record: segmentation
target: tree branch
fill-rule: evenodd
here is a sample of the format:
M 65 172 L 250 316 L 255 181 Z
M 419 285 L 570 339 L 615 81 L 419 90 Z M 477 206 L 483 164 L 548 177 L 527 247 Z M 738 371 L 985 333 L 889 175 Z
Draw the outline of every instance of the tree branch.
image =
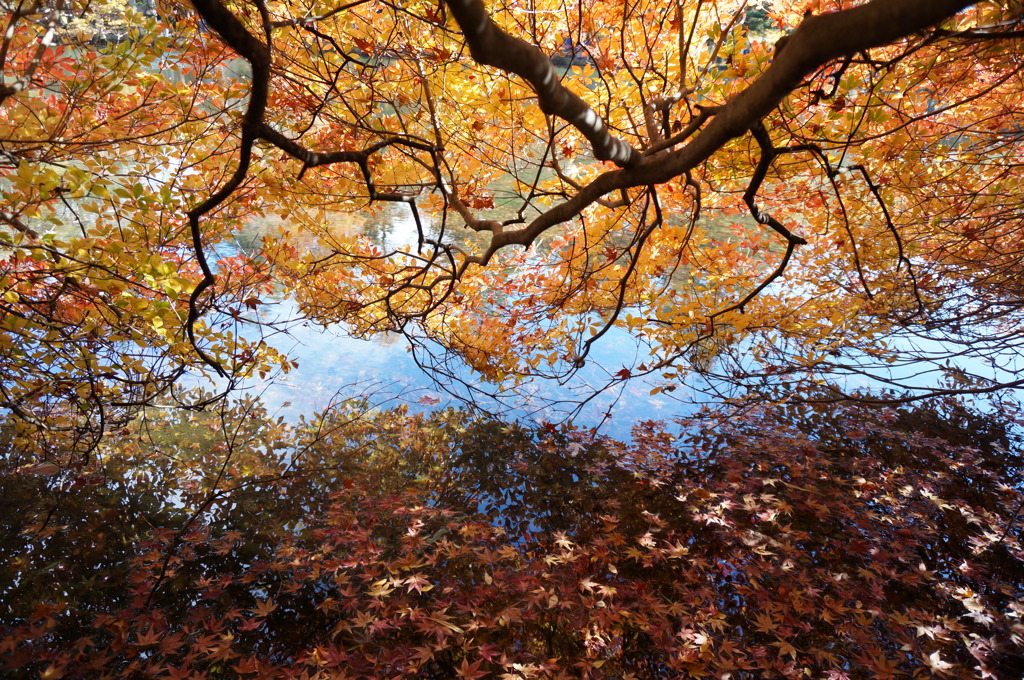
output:
M 730 140 L 747 133 L 799 86 L 804 78 L 828 62 L 872 48 L 888 44 L 935 26 L 972 3 L 968 0 L 873 0 L 866 4 L 851 9 L 805 18 L 763 74 L 716 111 L 704 129 L 683 148 L 643 159 L 639 164 L 602 174 L 570 199 L 550 209 L 519 229 L 507 229 L 493 237 L 490 248 L 481 255 L 468 259 L 466 263 L 486 265 L 497 251 L 509 245 L 529 246 L 538 236 L 550 228 L 573 218 L 606 194 L 626 188 L 662 184 L 703 164 Z M 481 21 L 491 21 L 485 15 Z
M 504 32 L 492 21 L 481 0 L 445 0 L 459 26 L 474 60 L 481 64 L 493 66 L 518 75 L 528 82 L 537 94 L 539 106 L 545 114 L 558 116 L 578 129 L 591 143 L 595 157 L 600 161 L 610 160 L 622 168 L 636 165 L 641 159 L 640 153 L 624 141 L 612 136 L 601 117 L 577 95 L 562 85 L 555 69 L 549 58 L 535 46 Z
M 208 355 L 197 343 L 194 328 L 200 314 L 197 302 L 205 290 L 214 284 L 216 279 L 205 257 L 199 220 L 229 198 L 245 179 L 252 159 L 252 148 L 258 136 L 269 94 L 271 55 L 269 42 L 265 43 L 251 34 L 220 0 L 192 0 L 193 5 L 207 24 L 230 46 L 252 66 L 252 82 L 248 105 L 242 121 L 238 165 L 230 178 L 219 190 L 187 213 L 194 252 L 204 277 L 189 297 L 189 312 L 185 325 L 188 339 L 202 360 L 226 378 L 227 373 L 220 363 Z M 269 18 L 262 0 L 257 0 L 265 31 L 269 32 Z

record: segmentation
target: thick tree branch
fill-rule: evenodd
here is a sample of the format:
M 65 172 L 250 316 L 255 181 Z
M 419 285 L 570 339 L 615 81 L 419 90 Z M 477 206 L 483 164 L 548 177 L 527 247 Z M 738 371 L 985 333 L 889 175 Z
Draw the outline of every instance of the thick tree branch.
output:
M 497 251 L 509 245 L 528 246 L 549 228 L 573 218 L 606 194 L 626 188 L 664 183 L 701 165 L 733 138 L 746 134 L 801 84 L 804 78 L 826 63 L 865 50 L 889 44 L 933 27 L 973 3 L 968 0 L 874 0 L 864 5 L 830 14 L 807 17 L 790 37 L 783 49 L 778 51 L 773 62 L 759 78 L 717 110 L 702 132 L 680 149 L 645 159 L 633 166 L 601 175 L 572 198 L 550 209 L 520 229 L 504 231 L 495 235 L 487 252 L 467 260 L 466 264 L 487 264 Z M 477 13 L 476 18 L 479 33 L 485 31 L 488 18 Z
M 539 106 L 545 114 L 558 116 L 577 128 L 589 141 L 598 160 L 611 161 L 622 167 L 631 167 L 641 161 L 640 153 L 625 142 L 612 136 L 602 118 L 577 95 L 562 85 L 555 69 L 549 58 L 535 46 L 504 32 L 491 19 L 481 0 L 447 0 L 448 6 L 459 25 L 474 60 L 481 64 L 493 66 L 517 74 L 529 83 L 537 94 Z
M 266 44 L 251 34 L 234 15 L 218 0 L 192 0 L 193 5 L 207 24 L 230 46 L 252 66 L 252 82 L 248 105 L 242 121 L 238 165 L 230 178 L 219 190 L 187 213 L 194 250 L 203 278 L 190 295 L 188 317 L 185 324 L 186 332 L 190 342 L 203 361 L 223 376 L 228 375 L 220 363 L 208 355 L 197 343 L 194 328 L 200 314 L 198 302 L 204 291 L 214 284 L 216 279 L 205 257 L 199 220 L 229 198 L 245 179 L 252 159 L 252 148 L 258 137 L 269 94 L 271 55 L 269 40 Z M 262 2 L 257 2 L 265 29 L 269 33 L 269 18 Z

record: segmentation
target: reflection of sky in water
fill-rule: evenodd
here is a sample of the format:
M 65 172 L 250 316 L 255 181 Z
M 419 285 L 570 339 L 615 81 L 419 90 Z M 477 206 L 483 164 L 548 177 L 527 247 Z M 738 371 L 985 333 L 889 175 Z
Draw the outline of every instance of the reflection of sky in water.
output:
M 419 367 L 403 337 L 382 335 L 368 341 L 350 337 L 342 327 L 323 328 L 312 324 L 291 323 L 289 334 L 268 338 L 268 343 L 299 363 L 299 367 L 290 374 L 247 385 L 249 393 L 260 393 L 268 406 L 290 420 L 322 410 L 338 399 L 367 394 L 373 402 L 393 405 L 404 402 L 424 408 L 468 401 L 508 419 L 560 422 L 571 416 L 579 427 L 601 426 L 601 431 L 621 439 L 628 436 L 630 426 L 644 420 L 661 420 L 684 414 L 691 409 L 684 402 L 694 398 L 690 389 L 682 386 L 671 396 L 650 394 L 658 378 L 635 378 L 601 391 L 623 367 L 633 368 L 647 357 L 647 350 L 625 331 L 613 329 L 595 344 L 583 369 L 565 383 L 552 379 L 535 378 L 504 394 L 491 385 L 482 385 L 471 370 L 448 363 L 457 380 L 439 385 Z M 866 360 L 863 373 L 834 367 L 827 378 L 850 392 L 877 391 L 898 382 L 929 391 L 943 384 L 942 367 L 951 345 L 908 335 L 890 340 L 904 352 L 900 360 L 886 367 L 866 356 L 849 358 Z M 385 249 L 399 248 L 417 239 L 416 227 L 406 206 L 391 205 L 372 216 L 360 215 L 363 231 Z M 986 366 L 976 357 L 961 355 L 953 362 L 962 372 L 1004 381 L 1012 379 L 1022 367 L 1020 355 L 1013 350 L 1008 358 L 1005 351 Z M 299 319 L 296 304 L 286 300 L 260 308 L 268 319 Z
M 252 394 L 259 394 L 271 412 L 290 420 L 322 410 L 336 400 L 366 393 L 371 401 L 393 405 L 404 402 L 425 408 L 460 404 L 458 398 L 469 399 L 484 409 L 508 419 L 561 422 L 584 400 L 609 381 L 610 375 L 636 362 L 636 344 L 632 337 L 621 331 L 610 332 L 596 345 L 585 368 L 564 385 L 553 379 L 534 379 L 509 392 L 499 394 L 497 400 L 466 386 L 471 384 L 492 392 L 494 386 L 480 385 L 470 369 L 462 369 L 458 374 L 467 385 L 456 383 L 439 386 L 417 364 L 404 337 L 383 335 L 367 341 L 349 337 L 341 327 L 324 328 L 311 324 L 293 326 L 289 334 L 268 338 L 267 342 L 298 362 L 298 368 L 287 374 L 248 382 L 243 389 Z M 573 420 L 579 427 L 601 426 L 601 432 L 620 438 L 627 437 L 631 426 L 643 420 L 670 418 L 684 413 L 681 403 L 660 395 L 649 395 L 656 382 L 636 378 L 599 394 L 583 406 Z M 288 300 L 273 305 L 279 318 L 296 315 L 296 305 Z
M 459 405 L 462 398 L 504 418 L 534 421 L 560 422 L 571 416 L 578 427 L 600 426 L 603 433 L 626 438 L 632 425 L 644 420 L 667 419 L 684 413 L 686 408 L 675 399 L 649 393 L 658 382 L 635 378 L 594 396 L 619 370 L 641 363 L 646 353 L 628 333 L 614 329 L 594 345 L 583 370 L 563 384 L 553 379 L 533 379 L 512 391 L 498 392 L 493 385 L 482 385 L 471 369 L 449 365 L 461 380 L 438 385 L 416 362 L 404 337 L 384 334 L 366 341 L 349 336 L 341 326 L 326 328 L 310 323 L 289 323 L 289 333 L 267 337 L 266 342 L 300 364 L 292 373 L 249 382 L 243 387 L 248 393 L 259 394 L 270 409 L 289 420 L 324 409 L 336 400 L 367 393 L 372 401 L 393 405 L 404 402 L 419 408 Z M 367 227 L 368 234 L 384 248 L 398 248 L 417 239 L 416 227 L 406 206 L 396 205 L 380 212 L 379 219 Z M 286 300 L 261 306 L 260 312 L 267 320 L 300 319 L 296 303 Z M 260 337 L 260 328 L 241 329 L 251 340 Z

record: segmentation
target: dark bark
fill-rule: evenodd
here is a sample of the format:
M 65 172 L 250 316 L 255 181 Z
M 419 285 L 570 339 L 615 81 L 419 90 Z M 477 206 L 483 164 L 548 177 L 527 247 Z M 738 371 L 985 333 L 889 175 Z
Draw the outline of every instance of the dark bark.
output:
M 936 26 L 959 11 L 973 4 L 968 0 L 874 0 L 864 5 L 830 14 L 807 17 L 778 52 L 772 64 L 758 79 L 717 110 L 704 129 L 683 147 L 645 158 L 635 165 L 602 175 L 571 198 L 547 211 L 520 229 L 506 229 L 493 237 L 491 246 L 483 255 L 471 258 L 469 263 L 485 265 L 498 250 L 509 245 L 529 246 L 540 234 L 555 225 L 570 220 L 608 193 L 626 188 L 661 184 L 694 169 L 705 162 L 731 139 L 746 134 L 798 87 L 805 77 L 829 62 L 873 48 L 889 44 Z M 483 6 L 481 0 L 459 0 L 459 4 L 476 6 L 478 16 Z M 539 59 L 544 56 L 537 50 L 531 59 Z M 497 27 L 485 29 L 493 34 Z M 527 59 L 525 52 L 518 59 Z
M 598 160 L 611 161 L 622 167 L 632 167 L 641 161 L 641 154 L 625 142 L 613 136 L 600 116 L 578 96 L 562 84 L 551 60 L 535 46 L 502 31 L 490 18 L 481 0 L 447 0 L 447 5 L 458 23 L 474 60 L 481 64 L 493 66 L 518 75 L 528 82 L 537 94 L 539 106 L 544 113 L 560 117 L 578 129 L 589 141 Z

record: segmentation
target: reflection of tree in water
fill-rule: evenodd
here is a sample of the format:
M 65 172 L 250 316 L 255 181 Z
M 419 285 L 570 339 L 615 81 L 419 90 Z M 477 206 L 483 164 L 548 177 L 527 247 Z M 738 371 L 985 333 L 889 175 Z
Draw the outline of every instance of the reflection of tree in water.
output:
M 495 676 L 541 662 L 552 674 L 590 667 L 593 678 L 766 677 L 1020 677 L 1024 664 L 1018 630 L 1023 556 L 1020 550 L 1020 441 L 1012 412 L 980 414 L 948 401 L 917 408 L 761 407 L 741 413 L 712 412 L 674 432 L 645 422 L 629 445 L 555 426 L 525 427 L 449 409 L 417 415 L 364 400 L 352 400 L 287 429 L 255 402 L 240 402 L 208 414 L 156 412 L 105 447 L 101 459 L 84 471 L 37 463 L 0 436 L 0 659 L 0 669 L 35 678 L 56 662 L 67 677 L 128 677 L 143 651 L 147 669 L 215 676 L 226 666 L 258 665 L 281 677 L 322 672 L 325 658 L 364 677 L 452 680 L 471 663 Z M 65 654 L 84 647 L 104 653 Z M 929 675 L 935 667 L 963 672 Z

